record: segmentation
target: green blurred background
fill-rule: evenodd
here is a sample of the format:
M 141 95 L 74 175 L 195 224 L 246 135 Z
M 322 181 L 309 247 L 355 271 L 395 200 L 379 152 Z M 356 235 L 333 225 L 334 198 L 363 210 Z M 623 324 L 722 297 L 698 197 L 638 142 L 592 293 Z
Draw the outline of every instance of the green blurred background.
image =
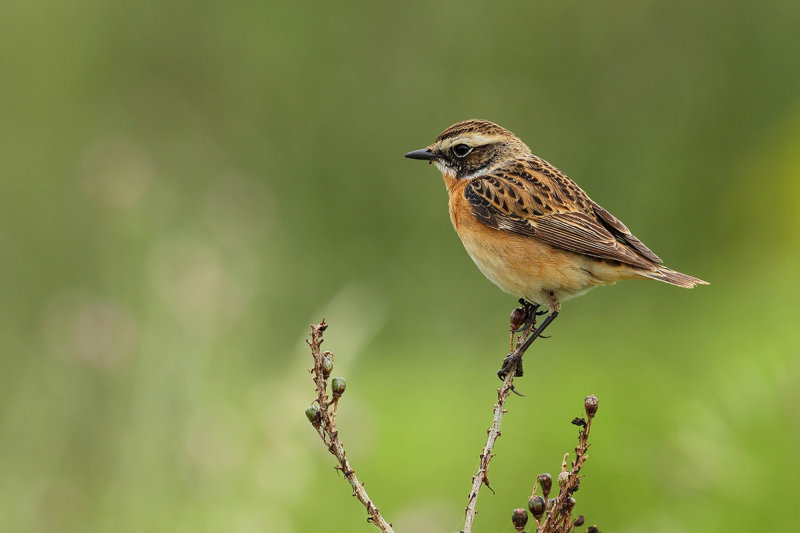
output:
M 458 531 L 498 383 L 494 373 L 507 349 L 507 318 L 516 301 L 487 282 L 468 258 L 450 225 L 442 181 L 435 169 L 401 158 L 459 119 L 490 118 L 515 132 L 539 155 L 560 167 L 674 267 L 712 282 L 691 292 L 653 282 L 626 282 L 568 302 L 549 339 L 535 346 L 519 386 L 527 398 L 512 398 L 489 477 L 497 494 L 481 493 L 476 531 L 510 531 L 510 512 L 526 501 L 537 472 L 554 471 L 577 440 L 570 418 L 581 413 L 583 396 L 594 392 L 601 400 L 577 510 L 606 532 L 790 531 L 798 490 L 800 423 L 798 300 L 800 164 L 800 3 L 791 1 L 486 2 L 108 2 L 4 2 L 0 8 L 0 265 L 0 530 L 44 532 L 229 532 L 372 531 L 302 412 L 313 397 L 305 339 L 310 322 L 328 318 L 327 343 L 349 385 L 338 416 L 343 441 L 368 490 L 400 533 Z

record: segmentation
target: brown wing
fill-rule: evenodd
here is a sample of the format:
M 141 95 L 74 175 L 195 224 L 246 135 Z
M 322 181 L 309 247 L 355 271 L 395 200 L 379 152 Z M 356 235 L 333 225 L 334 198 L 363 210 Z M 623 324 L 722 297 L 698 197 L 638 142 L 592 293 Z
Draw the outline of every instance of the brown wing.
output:
M 660 257 L 653 252 L 633 234 L 630 231 L 623 223 L 602 207 L 590 199 L 594 213 L 607 229 L 617 238 L 628 244 L 636 250 L 639 254 L 656 263 L 663 263 Z
M 536 238 L 558 248 L 600 258 L 615 260 L 639 267 L 651 267 L 653 262 L 660 262 L 659 258 L 643 244 L 616 218 L 591 200 L 575 183 L 554 167 L 535 157 L 529 160 L 514 163 L 485 176 L 474 179 L 465 187 L 465 197 L 472 207 L 472 213 L 487 226 Z

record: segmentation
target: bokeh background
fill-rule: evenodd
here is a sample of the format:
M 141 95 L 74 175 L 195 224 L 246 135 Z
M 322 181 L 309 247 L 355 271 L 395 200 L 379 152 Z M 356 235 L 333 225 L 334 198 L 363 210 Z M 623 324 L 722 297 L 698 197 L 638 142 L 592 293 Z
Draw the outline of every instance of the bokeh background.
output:
M 328 318 L 327 342 L 349 387 L 338 414 L 343 442 L 371 494 L 399 532 L 457 532 L 498 384 L 494 373 L 507 349 L 507 318 L 516 301 L 487 282 L 468 258 L 449 224 L 443 182 L 434 168 L 401 158 L 458 120 L 479 116 L 503 124 L 576 180 L 674 267 L 712 283 L 690 292 L 654 282 L 627 282 L 569 302 L 550 333 L 528 356 L 521 398 L 512 398 L 489 477 L 497 494 L 481 493 L 477 531 L 510 531 L 510 512 L 525 503 L 537 472 L 555 472 L 577 438 L 571 421 L 589 392 L 601 399 L 577 510 L 606 531 L 692 532 L 789 530 L 795 528 L 800 439 L 799 330 L 800 190 L 800 3 L 791 1 L 419 2 L 119 2 L 5 2 L 0 9 L 0 205 L 0 531 L 46 532 L 227 532 L 372 531 L 302 412 L 313 398 L 305 339 L 310 322 Z

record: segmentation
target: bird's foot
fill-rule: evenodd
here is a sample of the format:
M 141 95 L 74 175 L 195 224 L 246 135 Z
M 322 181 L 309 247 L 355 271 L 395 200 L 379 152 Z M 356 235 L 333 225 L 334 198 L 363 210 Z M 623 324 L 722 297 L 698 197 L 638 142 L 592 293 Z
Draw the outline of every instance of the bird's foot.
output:
M 504 360 L 502 367 L 497 373 L 499 378 L 504 381 L 506 378 L 509 372 L 514 371 L 514 377 L 520 377 L 523 375 L 522 362 L 522 358 L 521 354 L 510 353 Z M 510 388 L 511 392 L 519 396 L 526 396 L 515 389 L 513 383 Z
M 501 369 L 496 373 L 501 380 L 505 379 L 509 372 L 514 371 L 514 377 L 523 377 L 522 356 L 521 354 L 512 353 L 505 357 Z

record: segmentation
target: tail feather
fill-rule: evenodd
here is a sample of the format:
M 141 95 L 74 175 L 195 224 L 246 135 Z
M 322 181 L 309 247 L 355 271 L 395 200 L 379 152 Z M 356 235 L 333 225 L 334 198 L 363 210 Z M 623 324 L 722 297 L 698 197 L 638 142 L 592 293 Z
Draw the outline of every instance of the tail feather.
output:
M 708 285 L 709 283 L 705 281 L 660 265 L 656 266 L 652 270 L 636 269 L 637 273 L 644 277 L 651 279 L 660 281 L 684 288 L 692 288 L 698 285 Z

